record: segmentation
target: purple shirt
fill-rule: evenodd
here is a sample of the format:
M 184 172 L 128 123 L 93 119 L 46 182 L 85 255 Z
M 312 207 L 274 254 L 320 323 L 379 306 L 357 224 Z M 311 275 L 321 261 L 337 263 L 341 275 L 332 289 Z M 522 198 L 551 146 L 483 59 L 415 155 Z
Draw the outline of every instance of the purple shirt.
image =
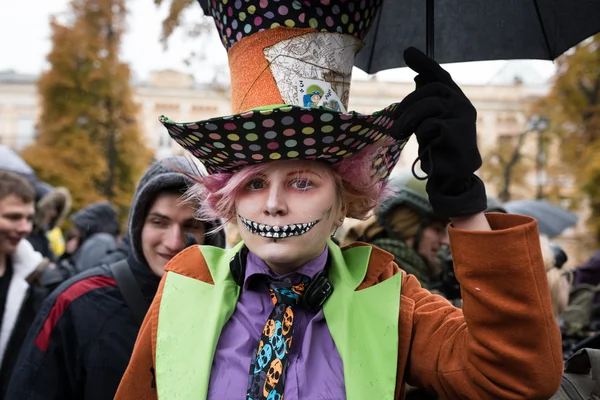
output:
M 274 278 L 290 278 L 293 283 L 302 275 L 313 277 L 324 268 L 328 253 L 327 247 L 320 256 L 301 267 L 298 271 L 282 276 L 277 275 L 260 259 L 250 251 L 248 256 L 244 284 L 236 307 L 229 321 L 225 324 L 218 342 L 212 366 L 207 399 L 214 400 L 245 399 L 251 359 L 263 328 L 273 308 L 265 280 L 256 275 L 264 274 Z M 321 400 L 336 400 L 345 399 L 345 391 L 342 361 L 327 326 L 322 309 L 315 314 L 300 306 L 294 307 L 294 324 L 293 343 L 289 352 L 289 361 L 285 384 L 284 400 L 308 399 Z

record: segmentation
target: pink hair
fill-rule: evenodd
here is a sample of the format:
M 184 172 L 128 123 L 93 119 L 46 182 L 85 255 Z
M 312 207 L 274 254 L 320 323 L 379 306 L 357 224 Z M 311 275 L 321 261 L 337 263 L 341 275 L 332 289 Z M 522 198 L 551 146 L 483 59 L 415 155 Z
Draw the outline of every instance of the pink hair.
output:
M 347 207 L 347 217 L 364 220 L 369 217 L 372 210 L 388 198 L 392 194 L 378 175 L 373 173 L 373 163 L 385 143 L 368 146 L 353 156 L 344 159 L 336 164 L 326 164 L 329 172 L 336 185 L 341 206 Z M 276 161 L 267 163 L 247 166 L 235 173 L 222 173 L 205 176 L 190 177 L 196 182 L 188 191 L 187 198 L 191 200 L 197 200 L 200 205 L 197 216 L 201 220 L 206 221 L 223 220 L 227 223 L 236 217 L 235 208 L 235 200 L 249 180 L 272 165 Z

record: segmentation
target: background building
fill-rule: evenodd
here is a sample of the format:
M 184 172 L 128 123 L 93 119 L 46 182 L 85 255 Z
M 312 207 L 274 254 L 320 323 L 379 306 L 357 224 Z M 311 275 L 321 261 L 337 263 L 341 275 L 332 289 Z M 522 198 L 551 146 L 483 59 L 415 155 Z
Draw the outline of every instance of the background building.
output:
M 155 150 L 157 157 L 181 152 L 179 146 L 169 138 L 164 128 L 157 120 L 161 113 L 176 121 L 194 121 L 231 113 L 229 89 L 218 85 L 196 84 L 192 76 L 171 70 L 153 72 L 146 81 L 133 82 L 135 100 L 139 107 L 139 121 L 151 147 Z M 504 137 L 514 135 L 523 130 L 527 120 L 527 105 L 547 93 L 548 85 L 526 63 L 510 62 L 487 85 L 461 85 L 464 91 L 478 109 L 478 129 L 481 148 L 491 147 Z M 10 70 L 0 72 L 0 142 L 19 150 L 32 142 L 35 136 L 35 128 L 40 109 L 36 86 L 37 76 L 23 74 Z M 350 106 L 351 110 L 368 113 L 381 109 L 394 102 L 399 101 L 414 89 L 413 82 L 384 82 L 374 78 L 366 80 L 354 80 L 352 84 Z M 400 167 L 409 166 L 416 152 L 415 143 L 411 140 L 406 149 Z
M 148 145 L 154 150 L 158 159 L 174 154 L 184 154 L 183 149 L 169 137 L 164 127 L 157 120 L 161 114 L 177 121 L 195 121 L 230 114 L 229 88 L 218 84 L 197 84 L 192 76 L 173 70 L 163 70 L 152 73 L 146 81 L 133 81 L 134 99 L 138 106 L 138 120 L 146 136 Z M 460 85 L 478 111 L 478 138 L 481 151 L 485 154 L 497 147 L 503 142 L 514 141 L 516 136 L 525 130 L 528 122 L 530 105 L 549 91 L 549 85 L 526 61 L 510 61 L 485 85 Z M 0 144 L 4 144 L 19 150 L 33 142 L 36 132 L 36 123 L 41 109 L 36 86 L 37 76 L 23 74 L 10 70 L 0 72 Z M 372 77 L 368 79 L 355 79 L 352 84 L 349 109 L 365 113 L 376 111 L 402 99 L 414 89 L 414 82 L 388 82 Z M 589 253 L 579 248 L 586 233 L 583 217 L 580 224 L 560 238 L 560 243 L 570 252 L 572 265 L 584 259 Z M 547 179 L 532 171 L 526 177 L 529 187 L 513 189 L 513 198 L 533 198 L 539 179 Z M 409 169 L 417 155 L 417 144 L 413 137 L 406 146 L 396 170 Z M 523 154 L 534 157 L 537 151 L 535 135 L 530 135 L 523 146 Z M 497 195 L 499 188 L 487 187 L 490 194 Z M 585 217 L 586 211 L 582 210 L 580 214 Z

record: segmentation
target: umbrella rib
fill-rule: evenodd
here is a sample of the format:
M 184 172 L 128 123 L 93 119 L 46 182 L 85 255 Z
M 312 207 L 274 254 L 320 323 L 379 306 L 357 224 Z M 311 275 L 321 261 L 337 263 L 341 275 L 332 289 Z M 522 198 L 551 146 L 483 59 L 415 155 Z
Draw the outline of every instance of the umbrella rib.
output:
M 367 71 L 370 75 L 370 71 L 373 63 L 373 57 L 375 50 L 375 46 L 377 42 L 378 33 L 379 29 L 379 20 L 380 20 L 385 0 L 382 0 L 381 5 L 377 13 L 376 19 L 373 22 L 375 29 L 373 41 L 373 45 L 372 45 L 368 59 L 368 64 Z
M 551 48 L 550 44 L 544 24 L 542 18 L 538 2 L 538 0 L 534 0 L 534 3 L 535 9 L 538 19 L 543 36 L 545 42 L 549 57 L 550 60 L 554 60 L 554 55 Z

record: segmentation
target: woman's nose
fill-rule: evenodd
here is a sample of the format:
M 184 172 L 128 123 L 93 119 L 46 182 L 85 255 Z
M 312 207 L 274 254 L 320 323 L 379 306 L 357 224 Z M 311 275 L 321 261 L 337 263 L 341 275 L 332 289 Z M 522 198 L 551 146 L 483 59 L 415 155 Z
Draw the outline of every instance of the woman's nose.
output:
M 264 214 L 272 216 L 280 215 L 284 215 L 288 212 L 286 200 L 285 189 L 277 185 L 271 185 L 269 189 L 267 201 L 265 207 Z

